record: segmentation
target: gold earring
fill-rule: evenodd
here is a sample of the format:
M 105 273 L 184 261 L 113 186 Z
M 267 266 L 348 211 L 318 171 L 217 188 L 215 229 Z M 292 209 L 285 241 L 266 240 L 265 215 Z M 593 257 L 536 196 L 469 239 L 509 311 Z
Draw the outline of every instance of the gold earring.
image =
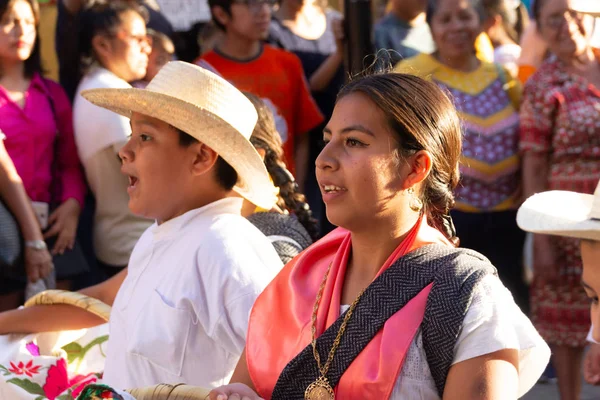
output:
M 421 200 L 415 195 L 413 186 L 407 189 L 408 194 L 410 194 L 411 198 L 409 202 L 409 207 L 415 212 L 419 212 L 423 209 L 423 204 Z

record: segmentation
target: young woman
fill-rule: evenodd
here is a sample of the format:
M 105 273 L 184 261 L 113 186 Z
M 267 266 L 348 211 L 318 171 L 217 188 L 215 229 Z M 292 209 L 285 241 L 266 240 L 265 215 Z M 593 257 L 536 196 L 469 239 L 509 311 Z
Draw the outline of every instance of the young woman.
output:
M 286 266 L 258 298 L 251 315 L 245 352 L 229 385 L 212 391 L 212 400 L 237 394 L 251 398 L 333 398 L 333 389 L 337 398 L 449 399 L 516 398 L 533 386 L 550 357 L 548 348 L 496 276 L 488 261 L 473 252 L 464 253 L 454 248 L 455 238 L 448 212 L 454 202 L 452 191 L 459 180 L 458 166 L 461 144 L 460 122 L 450 101 L 436 85 L 411 75 L 382 74 L 353 81 L 343 89 L 323 136 L 326 144 L 317 161 L 317 175 L 330 221 L 341 228 L 319 241 Z M 468 277 L 463 293 L 440 291 L 444 275 L 450 283 Z M 459 303 L 465 305 L 455 317 L 449 317 L 449 307 Z M 476 261 L 477 267 L 464 269 L 462 258 Z M 436 314 L 437 303 L 446 317 Z
M 2 168 L 9 172 L 12 163 L 26 194 L 19 189 L 13 189 L 21 192 L 18 208 L 12 207 L 18 219 L 25 244 L 25 267 L 30 281 L 48 274 L 51 261 L 43 238 L 56 237 L 56 243 L 50 251 L 54 254 L 62 253 L 73 246 L 86 188 L 73 136 L 72 117 L 70 104 L 63 90 L 58 84 L 42 78 L 41 73 L 39 41 L 37 35 L 39 16 L 38 6 L 36 0 L 1 0 L 0 8 L 0 129 L 5 137 L 3 146 L 11 160 L 2 162 Z M 0 285 L 0 295 L 23 288 L 25 284 L 2 278 Z M 49 229 L 42 235 L 41 225 L 44 221 L 36 221 L 33 213 L 25 208 L 31 208 L 30 200 L 34 203 L 39 215 L 46 214 Z M 1 308 L 7 307 L 11 308 L 19 304 L 0 299 Z M 54 208 L 48 216 L 51 203 Z
M 534 15 L 540 33 L 552 54 L 526 84 L 521 112 L 521 149 L 523 153 L 523 181 L 525 196 L 548 190 L 566 190 L 592 194 L 600 177 L 600 128 L 596 118 L 600 104 L 600 56 L 590 43 L 595 21 L 593 17 L 576 11 L 575 6 L 594 6 L 593 2 L 578 2 L 570 0 L 537 0 L 534 4 Z M 532 284 L 532 320 L 541 334 L 553 348 L 553 358 L 562 400 L 579 399 L 583 352 L 589 327 L 589 302 L 581 285 L 582 262 L 577 239 L 534 235 L 534 280 Z
M 489 258 L 498 269 L 500 277 L 510 290 L 521 308 L 526 312 L 528 308 L 528 290 L 523 278 L 522 255 L 525 234 L 516 226 L 515 217 L 521 193 L 519 147 L 519 119 L 518 110 L 521 94 L 520 84 L 501 65 L 482 61 L 476 56 L 475 43 L 483 28 L 484 7 L 480 0 L 436 0 L 429 3 L 427 18 L 438 50 L 430 55 L 421 55 L 399 64 L 396 70 L 427 77 L 452 94 L 465 128 L 461 162 L 461 183 L 457 188 L 457 205 L 452 214 L 463 247 L 474 249 Z
M 317 221 L 312 218 L 312 214 L 303 194 L 298 191 L 298 186 L 293 175 L 289 172 L 283 160 L 284 153 L 280 136 L 276 129 L 273 115 L 270 108 L 258 96 L 248 93 L 244 93 L 256 108 L 258 115 L 258 121 L 251 136 L 250 140 L 262 158 L 273 182 L 277 196 L 277 204 L 270 210 L 263 210 L 246 200 L 242 209 L 242 214 L 270 239 L 284 264 L 290 261 L 316 239 L 319 233 Z

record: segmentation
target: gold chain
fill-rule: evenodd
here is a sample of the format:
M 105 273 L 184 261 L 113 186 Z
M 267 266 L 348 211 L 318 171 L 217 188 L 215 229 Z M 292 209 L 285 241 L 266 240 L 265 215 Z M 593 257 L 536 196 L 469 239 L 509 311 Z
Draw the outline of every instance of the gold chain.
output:
M 317 313 L 329 273 L 331 268 L 331 263 L 330 263 L 319 289 L 313 310 L 311 331 L 312 333 L 312 342 L 313 354 L 323 378 L 325 377 L 332 363 L 336 351 L 339 345 L 346 328 L 346 326 L 355 308 L 365 289 L 361 290 L 357 297 L 351 305 L 345 316 L 329 353 L 328 358 L 324 366 L 321 366 L 321 361 L 320 356 L 316 347 L 316 329 Z

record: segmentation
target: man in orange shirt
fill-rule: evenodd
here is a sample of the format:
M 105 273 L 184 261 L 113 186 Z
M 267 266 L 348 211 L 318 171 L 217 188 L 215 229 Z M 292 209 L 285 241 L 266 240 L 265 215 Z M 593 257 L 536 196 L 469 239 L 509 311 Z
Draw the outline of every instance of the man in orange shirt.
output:
M 223 77 L 231 82 L 240 90 L 249 92 L 270 100 L 284 118 L 286 126 L 279 129 L 283 139 L 286 162 L 289 168 L 296 176 L 298 183 L 302 188 L 308 165 L 308 132 L 323 122 L 323 117 L 311 96 L 300 61 L 297 56 L 289 52 L 272 47 L 262 43 L 268 34 L 274 0 L 209 0 L 213 21 L 224 33 L 222 40 L 213 50 L 200 57 L 214 67 Z

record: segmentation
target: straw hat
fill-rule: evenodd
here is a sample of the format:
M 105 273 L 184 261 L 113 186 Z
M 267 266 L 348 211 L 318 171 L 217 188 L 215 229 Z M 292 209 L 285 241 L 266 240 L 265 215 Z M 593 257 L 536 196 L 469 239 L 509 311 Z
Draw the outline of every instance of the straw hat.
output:
M 563 236 L 600 241 L 600 183 L 593 195 L 564 191 L 550 191 L 537 194 L 526 200 L 517 213 L 517 222 L 520 228 L 530 232 Z
M 163 121 L 185 132 L 211 148 L 234 168 L 239 177 L 235 190 L 254 204 L 265 209 L 270 209 L 276 200 L 266 167 L 249 139 L 257 121 L 257 113 L 252 103 L 238 90 L 222 78 L 213 73 L 195 65 L 179 61 L 173 61 L 165 65 L 145 89 L 95 89 L 82 92 L 82 96 L 94 104 L 130 118 L 134 111 Z
M 600 17 L 600 0 L 572 0 L 571 8 L 576 11 L 583 13 L 589 14 L 596 17 Z

